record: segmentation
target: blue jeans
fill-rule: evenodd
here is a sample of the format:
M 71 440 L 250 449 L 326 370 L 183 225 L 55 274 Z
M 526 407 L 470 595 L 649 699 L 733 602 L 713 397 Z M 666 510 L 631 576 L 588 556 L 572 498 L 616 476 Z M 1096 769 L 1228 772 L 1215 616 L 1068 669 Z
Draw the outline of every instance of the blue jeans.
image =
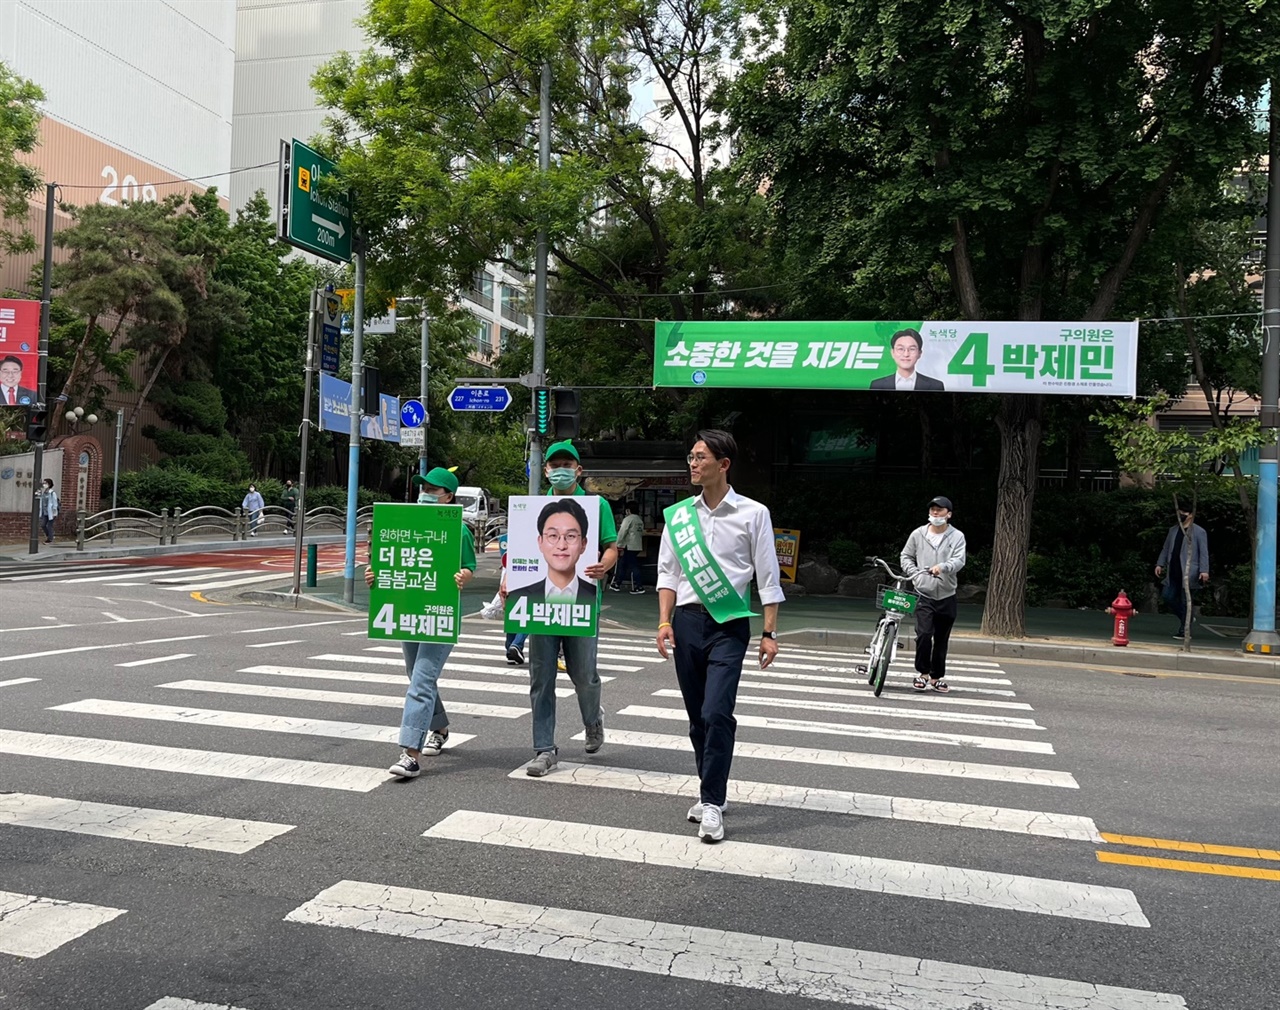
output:
M 534 634 L 529 637 L 530 692 L 533 727 L 533 744 L 536 752 L 555 751 L 557 657 L 563 645 L 567 674 L 573 683 L 577 696 L 584 727 L 601 722 L 601 682 L 596 670 L 598 638 Z
M 615 585 L 621 586 L 629 580 L 633 588 L 641 588 L 644 584 L 638 552 L 627 549 L 622 549 L 619 554 L 619 560 L 613 581 Z
M 702 608 L 676 607 L 672 620 L 675 640 L 674 655 L 677 678 L 690 722 L 689 732 L 701 785 L 699 801 L 724 806 L 736 735 L 735 703 L 744 659 L 750 639 L 749 621 L 744 617 L 719 625 Z
M 407 675 L 410 681 L 405 700 L 398 742 L 401 747 L 420 751 L 428 732 L 447 729 L 449 721 L 437 689 L 437 681 L 453 646 L 448 643 L 430 643 L 406 641 L 402 645 Z
M 1186 625 L 1186 601 L 1182 581 L 1182 574 L 1179 570 L 1175 583 L 1172 572 L 1166 578 L 1161 596 L 1179 622 L 1179 638 L 1183 635 Z M 1193 578 L 1191 585 L 1191 601 L 1194 608 L 1200 585 L 1198 578 Z
M 519 634 L 507 634 L 506 637 L 505 647 L 508 648 L 514 646 L 522 649 L 528 637 L 528 633 L 521 633 Z

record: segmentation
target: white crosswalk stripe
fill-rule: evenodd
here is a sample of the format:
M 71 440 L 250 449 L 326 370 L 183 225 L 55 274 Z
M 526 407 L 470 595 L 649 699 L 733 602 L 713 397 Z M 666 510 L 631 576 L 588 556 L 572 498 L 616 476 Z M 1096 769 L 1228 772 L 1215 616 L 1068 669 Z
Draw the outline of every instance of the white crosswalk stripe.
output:
M 403 666 L 403 660 L 382 655 L 335 654 L 322 654 L 310 658 L 318 661 L 360 663 L 368 665 Z M 488 667 L 468 666 L 455 662 L 460 659 L 474 659 L 478 660 L 493 659 L 506 663 L 505 652 L 492 652 L 461 652 L 454 648 L 445 667 L 466 672 L 490 672 Z M 597 670 L 616 672 L 635 672 L 641 668 L 632 664 L 623 665 L 606 662 L 597 662 Z
M 402 687 L 407 683 L 405 675 L 381 674 L 358 671 L 343 671 L 263 665 L 240 669 L 239 673 L 389 685 Z M 528 687 L 520 684 L 473 681 L 442 677 L 437 680 L 437 687 L 443 691 L 455 690 L 522 695 L 528 695 Z M 556 688 L 556 697 L 570 697 L 575 693 L 573 688 Z
M 0 688 L 4 687 L 17 686 L 26 684 L 39 682 L 41 678 L 22 677 L 24 678 L 16 678 L 0 681 Z
M 743 842 L 716 846 L 705 845 L 693 834 L 678 835 L 521 816 L 483 811 L 457 810 L 424 832 L 424 837 L 565 854 L 815 885 L 860 890 L 1135 927 L 1150 926 L 1132 892 L 1120 888 L 965 868 Z
M 841 947 L 578 910 L 346 880 L 330 887 L 285 916 L 288 922 L 368 932 L 654 975 L 883 1010 L 975 1010 L 980 1007 L 1038 1010 L 1071 1007 L 1081 1010 L 1180 1010 L 1186 1002 L 1173 995 Z
M 1032 706 L 1026 702 L 999 701 L 962 697 L 954 697 L 950 694 L 894 692 L 881 700 L 898 701 L 931 705 L 959 705 L 972 708 L 994 708 L 1012 710 L 1032 711 Z M 870 685 L 865 683 L 858 687 L 842 688 L 757 681 L 743 679 L 739 684 L 739 688 L 819 695 L 826 697 L 855 697 L 875 701 Z M 758 671 L 751 671 L 749 676 L 753 678 L 758 675 Z
M 147 1006 L 142 1010 L 242 1010 L 244 1009 L 227 1004 L 216 1004 L 205 1002 L 201 1002 L 175 997 L 165 997 Z
M 159 688 L 185 691 L 218 693 L 254 697 L 307 701 L 368 707 L 403 708 L 404 696 L 333 691 L 201 680 L 185 680 L 157 685 Z M 529 715 L 529 708 L 470 703 L 448 702 L 447 710 L 459 714 L 514 719 Z
M 43 957 L 68 942 L 127 913 L 122 909 L 0 890 L 0 952 L 19 957 L 34 958 Z

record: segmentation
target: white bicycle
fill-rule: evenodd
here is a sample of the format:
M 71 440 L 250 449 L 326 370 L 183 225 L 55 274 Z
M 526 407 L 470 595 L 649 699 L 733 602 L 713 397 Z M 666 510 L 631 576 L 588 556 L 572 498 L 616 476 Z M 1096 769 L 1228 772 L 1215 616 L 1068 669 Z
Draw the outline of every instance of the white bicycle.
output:
M 894 585 L 880 585 L 876 591 L 882 612 L 867 650 L 867 664 L 855 666 L 859 675 L 866 675 L 876 697 L 881 695 L 895 649 L 898 632 L 898 626 L 904 617 L 915 612 L 918 596 L 902 587 L 911 584 L 910 578 L 894 571 L 886 561 L 877 557 L 867 557 L 868 566 L 882 568 L 893 581 Z

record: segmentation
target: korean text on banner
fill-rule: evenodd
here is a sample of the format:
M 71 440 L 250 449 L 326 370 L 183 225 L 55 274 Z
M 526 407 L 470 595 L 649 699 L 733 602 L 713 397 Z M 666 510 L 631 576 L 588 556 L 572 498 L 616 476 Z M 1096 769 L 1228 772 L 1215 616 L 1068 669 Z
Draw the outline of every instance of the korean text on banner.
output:
M 783 582 L 794 583 L 796 579 L 796 571 L 798 563 L 798 547 L 800 535 L 800 531 L 774 528 L 775 540 L 775 551 L 780 570 L 780 577 Z
M 461 594 L 454 579 L 462 565 L 462 506 L 377 503 L 374 508 L 370 545 L 370 561 L 374 574 L 369 603 L 369 639 L 402 640 L 439 643 L 457 643 L 461 620 Z
M 655 332 L 654 385 L 679 387 L 837 389 L 979 393 L 1036 393 L 1133 397 L 1136 393 L 1138 322 L 908 321 L 749 321 L 657 322 Z
M 597 634 L 600 604 L 599 585 L 585 575 L 585 569 L 599 561 L 599 520 L 603 500 L 598 495 L 512 496 L 508 503 L 507 557 L 507 595 L 504 611 L 505 632 L 585 637 Z
M 320 429 L 344 433 L 349 433 L 351 405 L 351 383 L 322 372 L 320 376 Z M 400 442 L 399 401 L 397 397 L 382 394 L 380 398 L 380 411 L 378 416 L 361 415 L 361 436 L 395 443 Z

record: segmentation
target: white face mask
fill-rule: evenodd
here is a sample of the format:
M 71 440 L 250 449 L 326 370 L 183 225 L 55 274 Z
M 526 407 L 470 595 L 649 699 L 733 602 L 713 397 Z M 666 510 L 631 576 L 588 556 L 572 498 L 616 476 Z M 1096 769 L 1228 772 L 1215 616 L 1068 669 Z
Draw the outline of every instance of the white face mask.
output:
M 942 527 L 947 525 L 948 521 L 948 517 L 944 516 L 937 516 L 929 515 L 928 520 L 929 524 L 934 527 Z

